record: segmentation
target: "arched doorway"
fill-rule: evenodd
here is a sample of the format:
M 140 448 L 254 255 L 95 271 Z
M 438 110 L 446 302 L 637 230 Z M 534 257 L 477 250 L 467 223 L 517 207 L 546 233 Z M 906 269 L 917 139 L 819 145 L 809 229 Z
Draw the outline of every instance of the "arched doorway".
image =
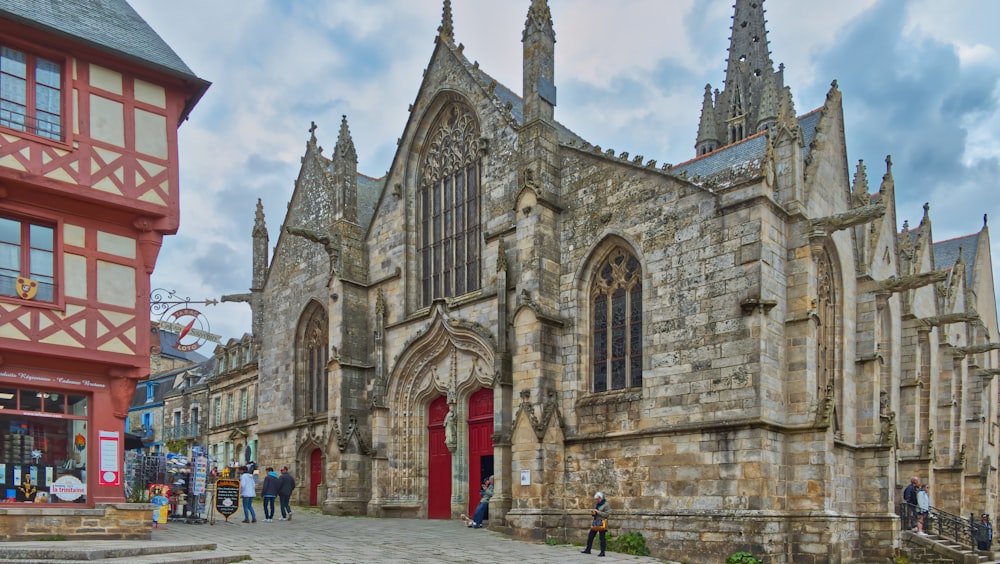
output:
M 494 464 L 492 439 L 493 431 L 493 390 L 489 388 L 483 388 L 472 394 L 469 400 L 468 436 L 469 442 L 469 515 L 473 513 L 480 500 L 479 490 L 482 480 L 494 474 Z
M 310 462 L 309 467 L 310 471 L 309 494 L 309 505 L 314 506 L 318 505 L 318 493 L 319 485 L 323 480 L 323 470 L 322 453 L 320 449 L 314 449 L 310 455 Z
M 449 410 L 446 395 L 441 395 L 431 403 L 428 410 L 428 519 L 451 519 L 451 493 L 452 477 L 451 454 L 445 443 L 445 435 L 444 420 Z

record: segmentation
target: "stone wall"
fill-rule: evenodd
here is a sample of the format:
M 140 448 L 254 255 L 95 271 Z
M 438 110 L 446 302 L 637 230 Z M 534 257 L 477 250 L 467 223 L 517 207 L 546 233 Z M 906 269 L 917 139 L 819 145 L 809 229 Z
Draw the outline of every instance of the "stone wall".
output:
M 57 540 L 150 540 L 152 533 L 151 517 L 154 505 L 141 503 L 113 503 L 109 504 L 98 504 L 93 508 L 41 508 L 37 506 L 23 505 L 8 507 L 0 507 L 0 541 Z

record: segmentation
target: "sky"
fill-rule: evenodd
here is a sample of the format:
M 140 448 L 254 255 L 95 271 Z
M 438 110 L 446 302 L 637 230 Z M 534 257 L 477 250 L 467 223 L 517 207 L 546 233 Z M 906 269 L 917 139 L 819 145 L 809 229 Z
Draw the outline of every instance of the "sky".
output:
M 178 234 L 165 238 L 151 284 L 192 300 L 217 299 L 225 294 L 248 293 L 251 279 L 251 233 L 257 199 L 262 201 L 273 249 L 314 121 L 319 144 L 331 155 L 342 116 L 346 115 L 359 158 L 359 172 L 377 178 L 386 174 L 432 52 L 443 10 L 440 0 L 128 0 L 198 76 L 213 83 L 180 130 L 181 225 Z M 799 115 L 820 107 L 833 79 L 843 94 L 850 174 L 860 158 L 866 163 L 871 192 L 876 191 L 891 153 L 899 223 L 919 224 L 928 201 L 935 242 L 974 233 L 982 229 L 984 213 L 990 217 L 996 281 L 1000 281 L 1000 200 L 996 195 L 1000 169 L 1000 34 L 995 33 L 1000 3 L 990 0 L 765 0 L 767 27 L 773 64 L 782 63 Z M 554 117 L 592 144 L 677 164 L 692 158 L 705 85 L 722 89 L 733 10 L 731 0 L 549 0 L 556 35 L 555 80 L 559 95 Z M 465 45 L 464 55 L 514 92 L 521 92 L 522 33 L 530 0 L 451 0 L 455 41 Z M 212 331 L 227 340 L 250 332 L 250 309 L 246 303 L 227 303 L 203 307 Z

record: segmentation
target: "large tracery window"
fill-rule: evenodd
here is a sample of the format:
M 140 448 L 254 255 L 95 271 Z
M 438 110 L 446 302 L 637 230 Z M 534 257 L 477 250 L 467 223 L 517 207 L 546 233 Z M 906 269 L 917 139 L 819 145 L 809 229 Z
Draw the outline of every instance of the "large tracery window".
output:
M 328 392 L 327 378 L 328 348 L 328 323 L 326 313 L 324 309 L 313 302 L 303 316 L 296 342 L 296 415 L 301 416 L 313 413 L 323 413 L 327 412 Z
M 435 298 L 457 296 L 480 288 L 480 176 L 481 162 L 478 124 L 474 116 L 464 105 L 452 103 L 442 111 L 430 133 L 426 154 L 423 159 L 418 204 L 420 232 L 421 304 L 427 307 Z
M 594 393 L 642 386 L 642 284 L 641 267 L 635 256 L 619 248 L 614 250 L 600 267 L 592 285 L 591 298 L 593 309 L 593 387 Z

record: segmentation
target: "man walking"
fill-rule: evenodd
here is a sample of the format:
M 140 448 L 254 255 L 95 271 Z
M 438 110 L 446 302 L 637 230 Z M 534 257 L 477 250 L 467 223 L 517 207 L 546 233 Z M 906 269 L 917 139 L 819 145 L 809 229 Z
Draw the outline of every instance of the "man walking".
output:
M 282 516 L 280 520 L 291 520 L 292 516 L 292 511 L 290 505 L 290 497 L 296 485 L 294 478 L 290 474 L 287 466 L 282 466 L 278 480 L 278 495 L 280 503 L 280 508 Z

